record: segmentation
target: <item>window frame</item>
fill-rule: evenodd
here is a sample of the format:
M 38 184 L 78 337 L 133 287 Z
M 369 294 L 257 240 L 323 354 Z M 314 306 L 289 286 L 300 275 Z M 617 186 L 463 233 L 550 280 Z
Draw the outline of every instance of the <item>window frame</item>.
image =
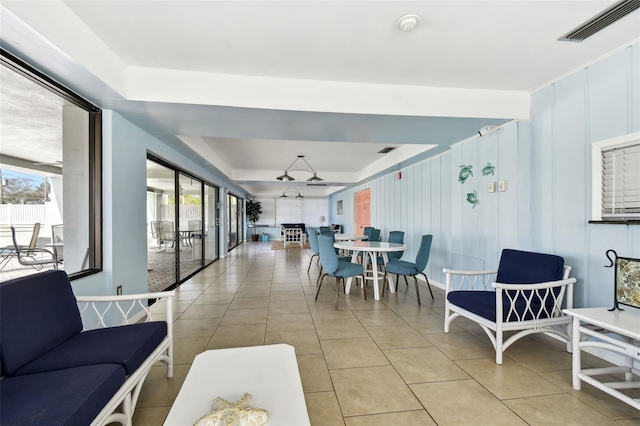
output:
M 86 269 L 69 274 L 71 280 L 77 279 L 98 273 L 103 270 L 103 228 L 102 205 L 103 190 L 102 175 L 102 110 L 78 94 L 57 82 L 49 76 L 13 55 L 4 49 L 0 48 L 0 65 L 5 66 L 10 69 L 87 112 L 89 121 L 88 148 L 89 155 L 88 162 L 89 209 L 88 213 L 89 233 L 88 238 L 89 242 L 88 263 Z
M 633 133 L 601 141 L 592 143 L 592 210 L 590 223 L 611 223 L 640 224 L 640 217 L 631 219 L 623 217 L 603 217 L 602 212 L 603 173 L 602 158 L 602 152 L 617 148 L 622 148 L 626 146 L 640 144 L 640 132 Z

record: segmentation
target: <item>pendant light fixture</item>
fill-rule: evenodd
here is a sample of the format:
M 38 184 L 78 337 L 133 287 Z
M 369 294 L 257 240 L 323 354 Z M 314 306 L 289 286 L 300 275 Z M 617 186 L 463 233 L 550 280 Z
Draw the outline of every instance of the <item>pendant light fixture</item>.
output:
M 308 172 L 314 175 L 310 178 L 306 180 L 313 183 L 323 181 L 323 179 L 317 176 L 317 172 L 310 165 L 305 159 L 303 155 L 298 155 L 296 159 L 288 168 L 284 170 L 284 174 L 275 179 L 285 182 L 294 181 L 295 179 L 287 173 L 290 171 L 303 171 Z M 293 168 L 294 165 L 300 161 L 301 159 L 305 163 L 307 168 Z

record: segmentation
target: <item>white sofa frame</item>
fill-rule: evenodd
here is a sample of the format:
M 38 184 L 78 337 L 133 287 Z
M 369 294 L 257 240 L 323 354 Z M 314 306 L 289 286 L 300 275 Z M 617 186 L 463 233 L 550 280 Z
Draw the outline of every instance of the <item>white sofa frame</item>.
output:
M 562 313 L 563 303 L 566 294 L 566 308 L 573 308 L 573 285 L 577 279 L 568 277 L 571 270 L 570 266 L 565 265 L 562 280 L 532 284 L 514 284 L 491 282 L 491 278 L 497 275 L 498 270 L 476 271 L 462 271 L 443 268 L 446 277 L 445 286 L 445 311 L 444 332 L 448 333 L 452 321 L 460 315 L 478 324 L 488 336 L 496 352 L 496 364 L 502 364 L 503 353 L 509 346 L 522 337 L 535 333 L 546 333 L 558 336 L 566 343 L 568 352 L 572 352 L 571 337 L 571 317 Z M 496 318 L 495 322 L 455 305 L 448 300 L 448 293 L 457 290 L 495 291 L 496 301 Z M 524 321 L 511 302 L 506 321 L 504 321 L 503 298 L 507 298 L 512 302 L 520 297 L 527 299 L 525 311 L 534 318 Z M 544 305 L 536 310 L 531 307 L 532 291 L 528 299 L 525 292 L 533 290 L 542 291 L 545 296 L 552 297 L 554 302 L 550 313 Z M 504 332 L 517 331 L 505 340 Z M 560 289 L 556 296 L 553 291 L 556 287 Z
M 111 321 L 120 321 L 120 325 L 162 320 L 167 321 L 167 335 L 164 339 L 133 374 L 129 376 L 121 387 L 93 421 L 90 426 L 100 426 L 115 422 L 128 426 L 132 426 L 132 419 L 143 384 L 152 366 L 157 362 L 161 362 L 167 365 L 167 378 L 173 378 L 173 342 L 172 337 L 173 315 L 173 299 L 176 293 L 172 291 L 131 295 L 109 296 L 77 296 L 76 299 L 83 318 L 83 323 L 84 330 L 112 327 Z M 144 302 L 149 299 L 166 300 L 166 313 L 154 313 L 152 308 L 159 305 L 146 306 Z M 84 319 L 92 312 L 97 317 L 96 324 L 92 327 L 87 327 L 84 323 Z M 106 325 L 108 320 L 111 325 Z

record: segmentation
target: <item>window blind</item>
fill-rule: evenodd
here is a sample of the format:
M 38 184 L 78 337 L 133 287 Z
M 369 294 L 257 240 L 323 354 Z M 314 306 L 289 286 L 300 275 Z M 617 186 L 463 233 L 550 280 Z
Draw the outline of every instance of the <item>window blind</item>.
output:
M 640 142 L 635 142 L 629 145 L 602 150 L 602 218 L 625 218 L 640 219 Z

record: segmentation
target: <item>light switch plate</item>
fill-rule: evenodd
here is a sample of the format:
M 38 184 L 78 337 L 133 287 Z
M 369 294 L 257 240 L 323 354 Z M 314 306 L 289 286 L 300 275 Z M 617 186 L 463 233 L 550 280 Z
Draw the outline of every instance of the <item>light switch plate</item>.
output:
M 507 190 L 507 181 L 505 180 L 498 182 L 498 190 L 499 192 L 503 192 Z
M 490 182 L 488 185 L 488 192 L 491 193 L 495 193 L 496 191 L 496 182 Z

